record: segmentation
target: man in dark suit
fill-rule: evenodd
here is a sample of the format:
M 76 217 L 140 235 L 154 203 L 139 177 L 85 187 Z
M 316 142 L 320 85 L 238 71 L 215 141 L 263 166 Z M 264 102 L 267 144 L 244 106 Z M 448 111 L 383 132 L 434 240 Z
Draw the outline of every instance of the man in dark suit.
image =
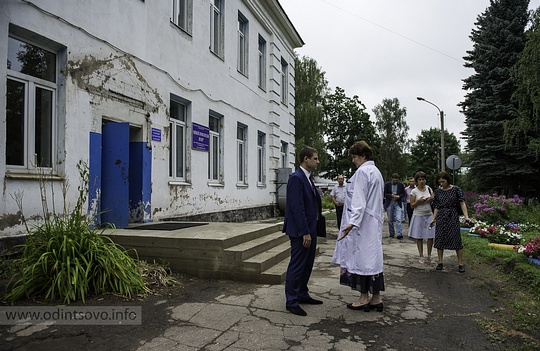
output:
M 406 195 L 405 187 L 399 180 L 399 175 L 395 172 L 392 176 L 392 180 L 385 183 L 384 190 L 384 208 L 387 212 L 390 237 L 394 237 L 397 228 L 397 239 L 403 239 L 402 230 L 402 217 L 403 213 L 402 202 Z M 393 227 L 395 223 L 396 228 Z
M 312 270 L 316 252 L 317 232 L 317 220 L 322 217 L 321 211 L 322 207 L 320 195 L 314 185 L 311 174 L 317 167 L 319 163 L 317 149 L 306 147 L 299 153 L 300 166 L 290 177 L 287 184 L 286 205 L 283 232 L 289 236 L 291 247 L 291 257 L 286 275 L 285 293 L 286 297 L 286 309 L 296 315 L 304 316 L 308 315 L 298 304 L 322 304 L 322 301 L 316 300 L 309 295 L 307 286 Z

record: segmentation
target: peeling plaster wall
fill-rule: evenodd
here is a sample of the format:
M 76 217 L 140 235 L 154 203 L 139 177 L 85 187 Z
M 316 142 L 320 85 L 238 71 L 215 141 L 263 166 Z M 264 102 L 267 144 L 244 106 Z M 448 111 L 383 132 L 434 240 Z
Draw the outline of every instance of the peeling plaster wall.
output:
M 302 44 L 300 38 L 281 22 L 283 18 L 275 4 L 257 1 L 228 0 L 225 4 L 225 54 L 223 60 L 209 51 L 208 2 L 193 0 L 193 35 L 187 34 L 170 22 L 170 1 L 149 2 L 121 0 L 117 1 L 99 0 L 94 1 L 4 0 L 0 6 L 0 45 L 6 47 L 9 23 L 40 35 L 64 46 L 65 65 L 62 69 L 64 81 L 62 101 L 58 108 L 60 153 L 57 179 L 54 183 L 56 201 L 61 200 L 61 184 L 67 179 L 71 185 L 67 195 L 68 204 L 75 204 L 79 177 L 76 167 L 78 160 L 89 160 L 89 132 L 101 133 L 103 120 L 126 122 L 138 132 L 133 138 L 146 143 L 152 154 L 151 202 L 142 204 L 150 209 L 144 220 L 155 220 L 193 216 L 208 213 L 264 208 L 276 204 L 276 172 L 279 165 L 281 141 L 289 143 L 289 167 L 294 165 L 294 69 L 293 48 Z M 223 183 L 219 186 L 210 186 L 207 179 L 208 156 L 206 152 L 189 149 L 187 153 L 187 181 L 181 184 L 169 182 L 169 109 L 170 93 L 191 102 L 188 128 L 193 122 L 207 126 L 210 109 L 223 115 Z M 35 179 L 6 178 L 5 152 L 0 152 L 0 176 L 3 182 L 0 204 L 0 222 L 13 218 L 18 209 L 11 195 L 19 189 L 24 189 L 24 212 L 28 216 L 41 214 L 39 187 Z M 249 19 L 249 69 L 247 77 L 236 71 L 236 27 L 238 11 Z M 238 122 L 248 126 L 247 149 L 247 186 L 236 186 L 236 127 Z M 267 40 L 267 91 L 257 87 L 257 43 L 259 33 Z M 266 133 L 266 183 L 258 187 L 256 180 L 257 152 L 257 131 Z M 289 96 L 286 106 L 280 102 L 280 63 L 282 56 L 289 64 Z M 5 145 L 5 95 L 0 100 L 0 145 Z M 161 131 L 161 141 L 151 140 L 152 127 Z M 6 67 L 0 66 L 1 84 L 5 85 Z M 6 62 L 6 52 L 0 50 L 0 62 Z

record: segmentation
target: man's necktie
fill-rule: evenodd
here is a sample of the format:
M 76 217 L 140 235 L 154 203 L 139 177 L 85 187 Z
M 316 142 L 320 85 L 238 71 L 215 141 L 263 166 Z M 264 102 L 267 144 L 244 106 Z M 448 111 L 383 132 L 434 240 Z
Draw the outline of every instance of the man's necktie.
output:
M 315 185 L 313 179 L 313 178 L 311 175 L 309 179 L 311 184 L 312 190 L 315 194 L 316 191 Z

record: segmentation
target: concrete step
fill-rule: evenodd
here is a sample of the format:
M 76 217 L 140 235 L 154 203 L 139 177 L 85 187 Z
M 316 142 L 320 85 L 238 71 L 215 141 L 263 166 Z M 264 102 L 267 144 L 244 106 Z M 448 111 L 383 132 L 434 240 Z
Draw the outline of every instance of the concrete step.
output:
M 248 259 L 242 261 L 239 269 L 245 272 L 254 272 L 261 273 L 266 270 L 277 264 L 290 256 L 290 244 L 288 240 L 287 241 L 279 244 L 267 250 Z
M 162 261 L 168 263 L 173 271 L 185 273 L 208 279 L 223 279 L 271 284 L 281 284 L 284 279 L 290 253 L 290 246 L 288 237 L 281 232 L 282 224 L 214 223 L 209 223 L 202 226 L 170 231 L 134 229 L 117 230 L 113 233 L 109 233 L 113 240 L 127 249 L 135 249 L 140 259 Z
M 291 257 L 287 257 L 273 266 L 262 272 L 260 276 L 261 283 L 268 284 L 280 284 L 285 281 L 287 269 Z
M 262 236 L 228 248 L 224 251 L 231 254 L 235 261 L 244 261 L 256 255 L 266 252 L 281 243 L 288 243 L 289 241 L 288 237 L 283 233 L 279 231 Z

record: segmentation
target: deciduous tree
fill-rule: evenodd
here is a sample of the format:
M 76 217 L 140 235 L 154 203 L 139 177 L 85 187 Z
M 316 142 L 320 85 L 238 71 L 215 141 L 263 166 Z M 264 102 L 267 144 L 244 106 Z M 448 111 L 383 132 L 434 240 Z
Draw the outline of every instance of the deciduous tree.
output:
M 406 165 L 403 161 L 403 154 L 407 151 L 408 145 L 408 134 L 409 128 L 406 122 L 406 108 L 401 108 L 398 98 L 389 99 L 385 98 L 380 105 L 375 106 L 373 110 L 376 118 L 376 129 L 380 142 L 379 155 L 377 165 L 385 179 L 390 179 L 393 173 L 397 173 L 403 176 L 406 170 Z
M 326 146 L 329 153 L 329 162 L 324 169 L 327 173 L 327 178 L 333 179 L 339 174 L 350 176 L 355 170 L 351 161 L 348 151 L 355 141 L 364 140 L 374 148 L 377 144 L 377 139 L 374 126 L 370 119 L 365 106 L 356 95 L 351 98 L 345 95 L 345 91 L 338 86 L 333 94 L 328 94 L 324 106 L 324 112 L 327 128 L 326 134 L 327 139 Z
M 322 169 L 328 161 L 326 154 L 326 149 L 323 136 L 326 129 L 323 113 L 323 103 L 328 90 L 328 84 L 325 78 L 325 72 L 317 66 L 317 62 L 313 59 L 305 56 L 301 58 L 295 57 L 295 137 L 296 149 L 299 150 L 307 145 L 317 149 L 319 158 L 321 163 L 319 169 Z M 298 167 L 298 159 L 294 162 Z
M 433 186 L 435 181 L 435 177 L 440 168 L 440 128 L 429 128 L 431 129 L 421 131 L 421 132 L 413 142 L 411 149 L 412 165 L 414 172 L 411 176 L 413 176 L 418 171 L 426 172 L 428 184 Z M 444 140 L 445 142 L 445 151 L 446 157 L 452 155 L 460 155 L 460 147 L 459 142 L 455 135 L 445 130 Z M 451 173 L 453 171 L 447 170 Z

